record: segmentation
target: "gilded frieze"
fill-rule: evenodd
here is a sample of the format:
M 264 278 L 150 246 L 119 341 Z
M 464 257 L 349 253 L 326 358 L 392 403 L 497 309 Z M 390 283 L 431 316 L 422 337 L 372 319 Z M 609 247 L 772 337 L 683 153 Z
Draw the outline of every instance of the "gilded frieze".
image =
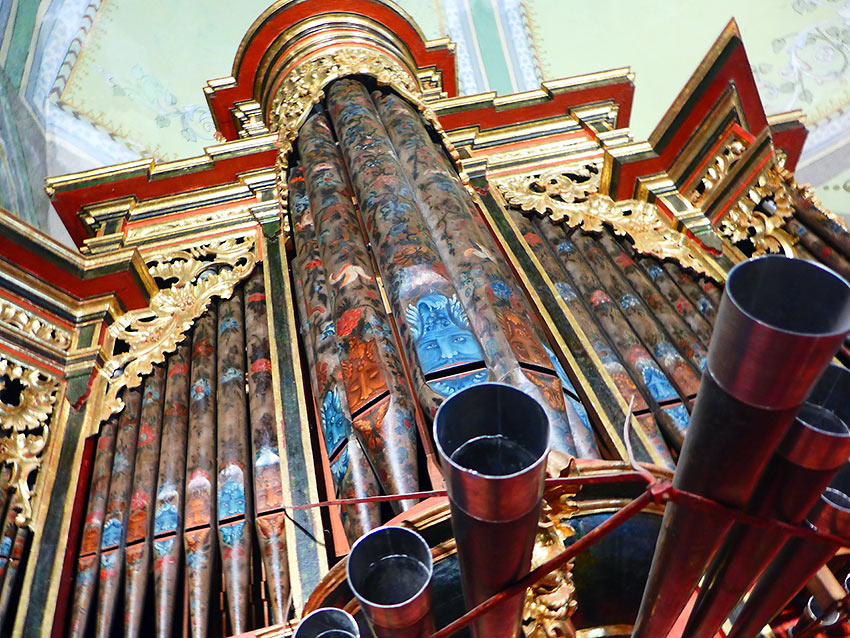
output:
M 15 521 L 18 526 L 26 526 L 30 521 L 33 513 L 32 504 L 33 493 L 30 487 L 30 477 L 40 466 L 49 435 L 48 423 L 55 404 L 61 382 L 55 377 L 0 356 L 0 464 L 11 465 L 12 507 L 18 512 Z
M 128 312 L 118 318 L 109 328 L 109 334 L 116 342 L 125 344 L 124 351 L 113 355 L 102 369 L 108 385 L 98 420 L 102 420 L 124 408 L 119 395 L 122 388 L 135 388 L 155 364 L 162 362 L 166 354 L 174 350 L 194 321 L 206 309 L 213 296 L 230 297 L 236 284 L 251 273 L 257 260 L 256 237 L 252 234 L 222 239 L 196 246 L 185 247 L 147 256 L 147 261 L 150 273 L 163 287 L 152 296 L 149 307 Z
M 696 207 L 701 207 L 714 189 L 729 173 L 731 169 L 738 161 L 744 153 L 746 146 L 739 140 L 735 138 L 724 146 L 705 168 L 695 188 L 689 196 L 690 203 Z
M 0 325 L 13 328 L 24 333 L 26 336 L 64 351 L 68 350 L 71 344 L 72 335 L 70 330 L 49 321 L 27 309 L 8 300 L 0 299 Z
M 601 231 L 605 223 L 618 235 L 627 236 L 632 240 L 636 251 L 663 259 L 672 257 L 683 266 L 711 277 L 715 276 L 702 259 L 700 250 L 692 246 L 684 234 L 670 227 L 653 203 L 633 199 L 616 202 L 608 196 L 599 193 L 600 173 L 596 165 L 575 165 L 538 172 L 494 178 L 490 180 L 500 191 L 507 203 L 525 212 L 533 212 L 541 216 L 548 216 L 552 222 L 563 223 L 570 227 L 579 227 L 588 232 Z

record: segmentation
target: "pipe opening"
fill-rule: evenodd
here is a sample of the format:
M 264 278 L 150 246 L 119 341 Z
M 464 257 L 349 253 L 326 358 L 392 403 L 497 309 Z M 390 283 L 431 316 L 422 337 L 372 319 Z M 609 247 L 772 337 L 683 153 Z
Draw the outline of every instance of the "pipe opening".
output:
M 752 319 L 779 331 L 809 335 L 825 335 L 842 333 L 850 330 L 850 286 L 843 278 L 824 267 L 806 261 L 777 256 L 767 256 L 740 263 L 730 271 L 726 286 L 726 292 L 735 305 Z
M 437 446 L 445 457 L 458 468 L 484 476 L 503 477 L 523 472 L 543 459 L 548 451 L 549 423 L 544 410 L 536 400 L 523 392 L 508 385 L 489 383 L 471 387 L 444 402 L 435 418 L 435 435 Z
M 830 364 L 825 371 L 813 389 L 808 399 L 809 402 L 816 403 L 829 409 L 841 419 L 850 426 L 850 370 L 837 364 Z
M 428 546 L 419 534 L 402 527 L 384 527 L 364 535 L 351 548 L 346 567 L 348 581 L 355 595 L 364 602 L 376 607 L 390 607 L 402 605 L 417 598 L 429 585 L 433 571 L 432 555 Z
M 353 617 L 343 610 L 334 608 L 320 608 L 304 617 L 296 630 L 293 638 L 360 638 L 359 628 Z
M 831 410 L 821 405 L 808 402 L 803 405 L 797 418 L 802 423 L 808 428 L 817 432 L 842 437 L 850 437 L 850 430 L 843 420 Z

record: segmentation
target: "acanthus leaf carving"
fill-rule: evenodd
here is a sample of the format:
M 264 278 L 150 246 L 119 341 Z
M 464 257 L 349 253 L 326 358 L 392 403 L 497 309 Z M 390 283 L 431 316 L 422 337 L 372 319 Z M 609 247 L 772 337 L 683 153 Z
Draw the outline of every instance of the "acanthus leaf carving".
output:
M 108 386 L 100 416 L 102 420 L 122 409 L 124 404 L 119 395 L 123 388 L 133 388 L 140 384 L 143 376 L 151 372 L 153 366 L 164 361 L 166 354 L 175 350 L 197 317 L 201 315 L 215 296 L 227 298 L 233 293 L 235 285 L 251 273 L 256 263 L 256 236 L 250 234 L 210 242 L 197 246 L 152 255 L 147 258 L 151 275 L 166 286 L 153 295 L 147 308 L 130 311 L 119 317 L 109 328 L 110 336 L 126 345 L 126 351 L 112 356 L 101 370 L 107 381 Z
M 526 213 L 533 212 L 540 216 L 548 216 L 552 222 L 564 224 L 571 228 L 580 227 L 587 232 L 600 232 L 606 224 L 618 235 L 629 237 L 633 242 L 636 251 L 663 259 L 672 258 L 683 266 L 710 277 L 715 276 L 685 235 L 671 227 L 664 219 L 654 204 L 639 200 L 625 200 L 617 202 L 607 196 L 597 192 L 600 180 L 598 167 L 591 165 L 574 165 L 539 172 L 494 178 L 490 180 L 501 192 L 507 203 Z
M 48 422 L 53 411 L 60 386 L 59 379 L 40 370 L 28 367 L 0 356 L 0 464 L 8 464 L 11 468 L 10 485 L 12 489 L 11 505 L 17 512 L 15 523 L 22 527 L 30 522 L 33 514 L 32 501 L 34 495 L 30 487 L 30 477 L 40 467 L 43 453 L 47 445 L 49 434 Z
M 784 180 L 785 170 L 773 163 L 759 173 L 745 191 L 720 219 L 717 225 L 719 232 L 730 239 L 733 244 L 747 239 L 753 246 L 753 255 L 762 255 L 768 253 L 784 253 L 789 256 L 794 256 L 793 245 L 794 239 L 782 229 L 787 219 L 793 216 L 794 208 Z

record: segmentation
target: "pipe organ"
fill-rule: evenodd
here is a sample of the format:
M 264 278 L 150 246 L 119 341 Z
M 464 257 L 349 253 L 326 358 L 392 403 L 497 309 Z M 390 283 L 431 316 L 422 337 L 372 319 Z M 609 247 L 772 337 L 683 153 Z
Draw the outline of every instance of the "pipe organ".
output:
M 351 543 L 386 522 L 418 529 L 433 549 L 435 578 L 457 583 L 457 563 L 444 496 L 444 481 L 432 432 L 433 416 L 448 397 L 488 381 L 518 387 L 542 405 L 550 426 L 549 477 L 589 479 L 581 490 L 547 488 L 533 562 L 567 548 L 637 488 L 631 462 L 642 463 L 657 480 L 669 480 L 685 444 L 728 273 L 735 264 L 769 253 L 816 262 L 850 278 L 850 232 L 792 177 L 806 135 L 800 114 L 764 114 L 736 25 L 730 22 L 648 141 L 633 141 L 628 131 L 634 79 L 624 68 L 544 83 L 540 90 L 511 96 L 457 96 L 454 48 L 448 40 L 426 41 L 408 15 L 384 0 L 281 1 L 258 18 L 239 47 L 231 76 L 209 82 L 204 91 L 222 141 L 198 157 L 164 163 L 146 160 L 48 179 L 47 190 L 78 248 L 69 250 L 0 210 L 0 635 L 33 637 L 291 635 L 296 619 L 322 605 L 357 610 L 341 574 Z M 599 631 L 611 636 L 631 634 L 661 521 L 656 503 L 582 559 L 529 589 L 523 626 L 530 637 Z M 455 590 L 434 590 L 437 627 L 458 616 L 462 600 Z M 602 603 L 612 573 L 630 581 L 616 610 Z M 619 474 L 614 488 L 593 487 L 592 476 Z M 850 338 L 836 353 L 836 364 L 850 365 Z

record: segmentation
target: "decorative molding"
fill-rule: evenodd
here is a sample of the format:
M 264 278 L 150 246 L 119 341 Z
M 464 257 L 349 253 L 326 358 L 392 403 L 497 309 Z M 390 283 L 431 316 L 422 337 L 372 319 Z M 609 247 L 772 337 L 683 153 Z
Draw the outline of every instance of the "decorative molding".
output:
M 42 317 L 8 300 L 0 299 L 0 324 L 16 329 L 41 342 L 46 343 L 63 351 L 67 351 L 70 347 L 72 339 L 71 331 L 46 320 Z
M 601 178 L 599 168 L 592 164 L 567 166 L 529 174 L 521 174 L 489 179 L 499 189 L 507 203 L 524 212 L 533 212 L 541 216 L 548 216 L 552 222 L 564 224 L 572 228 L 581 226 L 583 231 L 600 232 L 606 223 L 617 235 L 630 237 L 636 251 L 663 259 L 670 258 L 678 261 L 681 265 L 713 278 L 714 274 L 684 234 L 670 227 L 655 205 L 641 200 L 625 200 L 618 202 L 597 192 Z
M 60 387 L 60 380 L 39 370 L 23 366 L 0 355 L 0 427 L 0 464 L 10 465 L 12 469 L 10 482 L 12 493 L 10 505 L 18 512 L 15 519 L 17 525 L 23 527 L 30 523 L 33 511 L 32 506 L 33 493 L 29 485 L 30 477 L 40 466 L 49 436 L 48 424 Z
M 776 164 L 770 164 L 759 172 L 745 191 L 729 209 L 715 224 L 719 232 L 733 243 L 748 239 L 754 247 L 753 255 L 762 255 L 768 253 L 784 253 L 789 256 L 794 256 L 793 246 L 795 239 L 781 229 L 787 219 L 793 216 L 794 210 L 785 182 L 787 171 Z
M 152 296 L 149 307 L 128 312 L 118 318 L 109 328 L 109 334 L 116 342 L 125 344 L 128 350 L 111 357 L 100 371 L 107 381 L 107 391 L 101 406 L 98 422 L 121 410 L 124 404 L 118 395 L 123 388 L 133 388 L 140 384 L 143 376 L 151 372 L 154 365 L 162 362 L 168 353 L 174 351 L 197 317 L 202 314 L 214 296 L 229 298 L 236 284 L 251 273 L 257 261 L 257 237 L 253 234 L 218 240 L 195 246 L 180 248 L 147 256 L 150 275 L 167 286 Z

